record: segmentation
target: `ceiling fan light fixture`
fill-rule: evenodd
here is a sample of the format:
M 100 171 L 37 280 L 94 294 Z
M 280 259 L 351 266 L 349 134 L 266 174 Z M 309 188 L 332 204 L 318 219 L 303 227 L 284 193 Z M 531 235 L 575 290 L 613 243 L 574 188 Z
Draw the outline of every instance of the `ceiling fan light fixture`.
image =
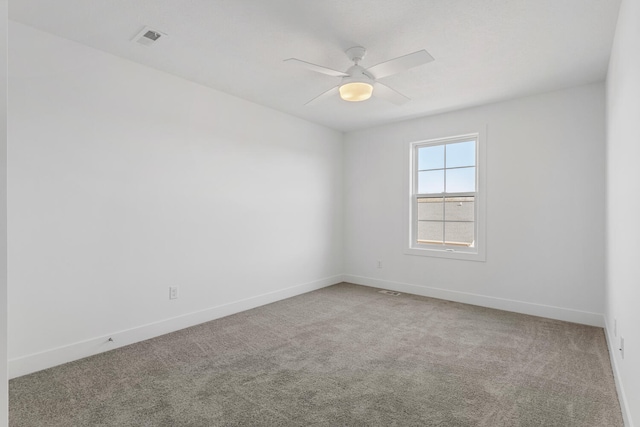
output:
M 382 83 L 377 82 L 378 79 L 396 74 L 411 68 L 431 62 L 435 59 L 424 49 L 386 61 L 365 69 L 358 63 L 365 57 L 366 49 L 361 46 L 355 46 L 346 50 L 345 52 L 354 65 L 344 72 L 293 58 L 286 59 L 285 61 L 300 65 L 310 70 L 334 77 L 341 77 L 342 79 L 339 85 L 334 86 L 309 101 L 305 105 L 311 105 L 322 100 L 333 97 L 337 92 L 342 100 L 353 102 L 365 101 L 372 97 L 375 84 L 377 97 L 400 106 L 410 99 Z
M 343 100 L 352 102 L 356 102 L 368 100 L 372 95 L 373 91 L 373 87 L 371 84 L 364 82 L 349 82 L 340 86 L 339 89 L 340 96 Z

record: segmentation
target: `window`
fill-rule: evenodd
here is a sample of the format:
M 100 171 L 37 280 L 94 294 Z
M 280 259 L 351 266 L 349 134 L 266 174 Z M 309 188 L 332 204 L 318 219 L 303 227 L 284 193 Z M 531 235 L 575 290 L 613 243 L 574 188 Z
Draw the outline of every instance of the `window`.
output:
M 455 137 L 410 143 L 411 161 L 411 197 L 408 253 L 422 255 L 475 260 L 484 260 L 484 226 L 478 219 L 482 216 L 481 207 L 480 179 L 479 168 L 485 165 L 479 165 L 480 134 L 472 134 Z

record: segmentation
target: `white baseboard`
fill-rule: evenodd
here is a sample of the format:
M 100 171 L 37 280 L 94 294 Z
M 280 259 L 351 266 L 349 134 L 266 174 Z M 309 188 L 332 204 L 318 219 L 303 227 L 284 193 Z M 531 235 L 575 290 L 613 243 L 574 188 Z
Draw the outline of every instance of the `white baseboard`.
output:
M 346 274 L 343 277 L 346 282 L 423 296 L 497 309 L 565 321 L 599 327 L 604 327 L 604 319 L 602 314 L 575 310 L 520 301 L 487 296 L 417 285 Z
M 615 339 L 611 334 L 605 316 L 604 321 L 606 326 L 604 327 L 606 340 L 609 351 L 613 374 L 624 421 L 625 427 L 634 427 L 630 411 L 630 406 L 628 403 L 618 367 L 616 356 L 619 350 Z
M 14 378 L 93 355 L 145 340 L 192 326 L 288 298 L 339 283 L 343 281 L 343 275 L 338 275 L 279 290 L 175 317 L 106 335 L 44 351 L 8 360 L 9 378 Z

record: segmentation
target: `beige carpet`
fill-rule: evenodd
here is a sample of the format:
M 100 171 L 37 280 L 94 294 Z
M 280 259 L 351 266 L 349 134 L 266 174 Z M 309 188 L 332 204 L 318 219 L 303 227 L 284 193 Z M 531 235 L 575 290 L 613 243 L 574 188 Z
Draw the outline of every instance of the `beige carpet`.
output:
M 601 426 L 614 427 L 623 425 L 602 329 L 410 295 L 387 296 L 375 289 L 348 284 L 340 284 L 10 381 L 10 426 L 384 426 Z

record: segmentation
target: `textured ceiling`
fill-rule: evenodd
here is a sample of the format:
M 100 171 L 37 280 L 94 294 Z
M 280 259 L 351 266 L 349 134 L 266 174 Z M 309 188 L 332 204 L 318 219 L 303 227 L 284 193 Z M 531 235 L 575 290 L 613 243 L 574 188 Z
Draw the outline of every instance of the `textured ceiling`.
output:
M 27 0 L 10 1 L 10 18 L 46 31 L 296 116 L 340 130 L 347 131 L 438 112 L 603 80 L 605 76 L 620 0 L 321 0 Z M 378 99 L 357 103 L 348 103 L 336 97 L 305 108 L 304 103 L 340 82 L 338 78 L 315 73 L 283 62 L 287 58 L 294 57 L 339 70 L 346 70 L 351 64 L 343 51 L 356 44 L 367 48 L 367 54 L 361 64 L 365 67 L 421 49 L 429 51 L 436 61 L 380 80 L 413 99 L 400 107 Z M 147 24 L 169 35 L 150 48 L 129 41 Z

